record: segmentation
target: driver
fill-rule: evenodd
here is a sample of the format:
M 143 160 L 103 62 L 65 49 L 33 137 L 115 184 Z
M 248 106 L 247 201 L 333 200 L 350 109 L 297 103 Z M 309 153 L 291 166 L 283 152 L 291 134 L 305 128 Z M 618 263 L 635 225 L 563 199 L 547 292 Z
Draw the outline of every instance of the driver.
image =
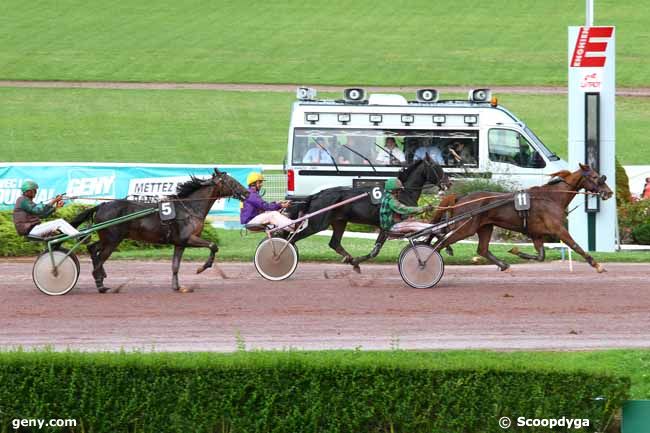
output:
M 43 223 L 41 223 L 40 217 L 46 217 L 54 213 L 56 209 L 63 206 L 64 204 L 62 195 L 58 195 L 47 203 L 43 203 L 35 204 L 33 200 L 39 187 L 37 183 L 30 180 L 25 180 L 21 187 L 22 194 L 16 201 L 13 213 L 13 220 L 17 233 L 24 236 L 27 235 L 38 237 L 44 236 L 58 230 L 67 235 L 73 236 L 80 233 L 73 226 L 63 219 L 58 219 Z
M 399 201 L 398 196 L 400 191 L 404 189 L 401 181 L 396 178 L 388 178 L 385 184 L 385 192 L 380 205 L 380 226 L 382 230 L 404 233 L 408 233 L 426 229 L 433 225 L 410 219 L 405 221 L 404 218 L 411 215 L 423 213 L 433 208 L 435 205 L 430 205 L 419 207 L 406 206 Z
M 290 203 L 289 201 L 273 202 L 270 203 L 263 200 L 260 193 L 264 180 L 263 174 L 256 172 L 251 172 L 247 177 L 247 182 L 249 194 L 244 202 L 240 212 L 240 224 L 257 224 L 266 225 L 271 224 L 277 227 L 292 225 L 294 221 L 279 212 L 280 209 L 287 208 Z M 289 226 L 285 230 L 292 230 Z

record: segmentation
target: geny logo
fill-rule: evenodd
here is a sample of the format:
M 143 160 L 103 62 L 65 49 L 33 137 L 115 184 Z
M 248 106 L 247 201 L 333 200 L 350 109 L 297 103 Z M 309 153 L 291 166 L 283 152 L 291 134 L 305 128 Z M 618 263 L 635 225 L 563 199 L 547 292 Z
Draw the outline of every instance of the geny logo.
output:
M 607 42 L 593 42 L 592 39 L 597 38 L 611 38 L 613 31 L 613 27 L 580 27 L 579 33 L 572 57 L 571 63 L 570 67 L 602 67 L 605 65 L 606 57 L 604 54 L 607 48 Z M 601 53 L 604 55 L 592 55 Z
M 65 192 L 70 196 L 81 197 L 91 197 L 99 195 L 114 195 L 116 175 L 114 170 L 108 170 L 87 169 L 83 170 L 70 170 L 68 173 L 68 184 Z

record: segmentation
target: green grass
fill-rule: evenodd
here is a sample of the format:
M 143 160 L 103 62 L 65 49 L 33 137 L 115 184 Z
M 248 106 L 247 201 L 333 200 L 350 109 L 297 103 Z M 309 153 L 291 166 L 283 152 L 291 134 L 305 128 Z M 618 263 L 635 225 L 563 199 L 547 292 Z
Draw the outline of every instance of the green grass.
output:
M 259 233 L 243 236 L 239 231 L 218 229 L 220 251 L 217 256 L 219 260 L 232 261 L 252 261 L 257 244 L 263 239 L 264 235 Z M 341 257 L 328 247 L 329 237 L 323 236 L 313 236 L 297 242 L 301 261 L 313 261 L 340 262 Z M 650 251 L 625 251 L 614 253 L 592 253 L 596 260 L 604 262 L 624 262 L 639 263 L 650 262 Z M 127 251 L 114 253 L 112 258 L 129 259 L 171 259 L 174 249 L 170 248 Z M 476 244 L 454 244 L 454 257 L 443 254 L 446 264 L 472 264 L 472 259 L 476 254 Z M 369 263 L 396 263 L 400 251 L 406 246 L 406 242 L 396 241 L 389 241 L 384 246 L 378 257 Z M 368 239 L 353 239 L 344 237 L 342 241 L 343 246 L 354 256 L 366 254 L 372 249 L 375 241 Z M 491 250 L 497 257 L 505 259 L 508 263 L 522 263 L 526 261 L 507 252 L 514 245 L 492 245 Z M 188 248 L 183 257 L 187 260 L 206 260 L 208 253 L 207 249 L 198 249 Z M 561 256 L 559 250 L 547 250 L 547 260 L 559 260 Z M 521 249 L 534 254 L 533 246 Z M 573 257 L 577 260 L 579 256 L 574 253 Z
M 149 90 L 44 89 L 0 88 L 0 161 L 72 161 L 248 164 L 252 163 L 280 164 L 286 154 L 287 132 L 293 94 L 265 92 L 260 93 L 186 90 L 153 91 Z M 563 95 L 525 95 L 503 94 L 498 96 L 501 103 L 522 118 L 546 143 L 549 147 L 563 157 L 567 157 L 567 98 Z M 620 98 L 617 102 L 617 154 L 622 164 L 650 164 L 650 153 L 638 151 L 647 147 L 646 132 L 646 113 L 650 112 L 650 98 Z
M 237 92 L 117 90 L 27 89 L 0 88 L 0 159 L 6 161 L 90 161 L 196 163 L 281 163 L 286 151 L 287 134 L 292 97 L 288 94 L 256 94 Z
M 32 1 L 6 0 L 0 4 L 0 78 L 40 80 L 99 80 L 197 82 L 244 82 L 403 85 L 496 84 L 565 84 L 567 72 L 567 25 L 584 25 L 584 2 L 555 0 L 541 2 L 500 0 L 485 2 L 474 0 L 465 2 L 416 0 L 409 1 L 373 0 L 316 2 L 286 1 L 215 2 L 158 0 L 153 2 L 122 0 L 111 2 L 68 0 L 52 1 Z M 619 86 L 650 85 L 650 58 L 646 55 L 648 9 L 633 1 L 602 0 L 595 4 L 595 25 L 617 25 L 617 79 Z

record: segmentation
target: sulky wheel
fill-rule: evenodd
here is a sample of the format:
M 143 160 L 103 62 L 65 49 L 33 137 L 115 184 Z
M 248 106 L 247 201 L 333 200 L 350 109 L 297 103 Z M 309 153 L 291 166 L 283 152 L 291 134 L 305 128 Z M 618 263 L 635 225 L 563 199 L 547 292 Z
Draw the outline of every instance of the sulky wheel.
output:
M 298 263 L 298 254 L 296 249 L 293 244 L 282 238 L 270 238 L 262 241 L 258 246 L 255 253 L 254 262 L 256 269 L 261 276 L 268 280 L 275 281 L 283 280 L 291 276 L 297 267 Z
M 410 245 L 403 249 L 398 260 L 398 266 L 401 277 L 410 287 L 422 289 L 434 287 L 440 280 L 444 273 L 444 262 L 440 254 L 431 245 L 420 243 L 413 246 Z
M 57 265 L 56 271 L 54 271 L 49 251 L 45 251 L 38 256 L 34 264 L 32 274 L 33 280 L 38 289 L 45 294 L 53 296 L 64 295 L 74 288 L 79 277 L 79 273 L 80 268 L 78 260 L 73 253 L 67 256 L 67 250 L 63 249 L 58 249 L 51 252 Z

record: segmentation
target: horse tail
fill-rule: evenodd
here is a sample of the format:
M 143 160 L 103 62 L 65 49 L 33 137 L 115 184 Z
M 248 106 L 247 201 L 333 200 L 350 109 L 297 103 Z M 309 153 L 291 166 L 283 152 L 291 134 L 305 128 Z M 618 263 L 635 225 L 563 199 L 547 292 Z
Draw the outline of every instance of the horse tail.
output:
M 77 227 L 83 222 L 93 217 L 97 210 L 99 206 L 95 206 L 90 208 L 83 211 L 74 217 L 70 222 L 70 223 L 73 227 Z

